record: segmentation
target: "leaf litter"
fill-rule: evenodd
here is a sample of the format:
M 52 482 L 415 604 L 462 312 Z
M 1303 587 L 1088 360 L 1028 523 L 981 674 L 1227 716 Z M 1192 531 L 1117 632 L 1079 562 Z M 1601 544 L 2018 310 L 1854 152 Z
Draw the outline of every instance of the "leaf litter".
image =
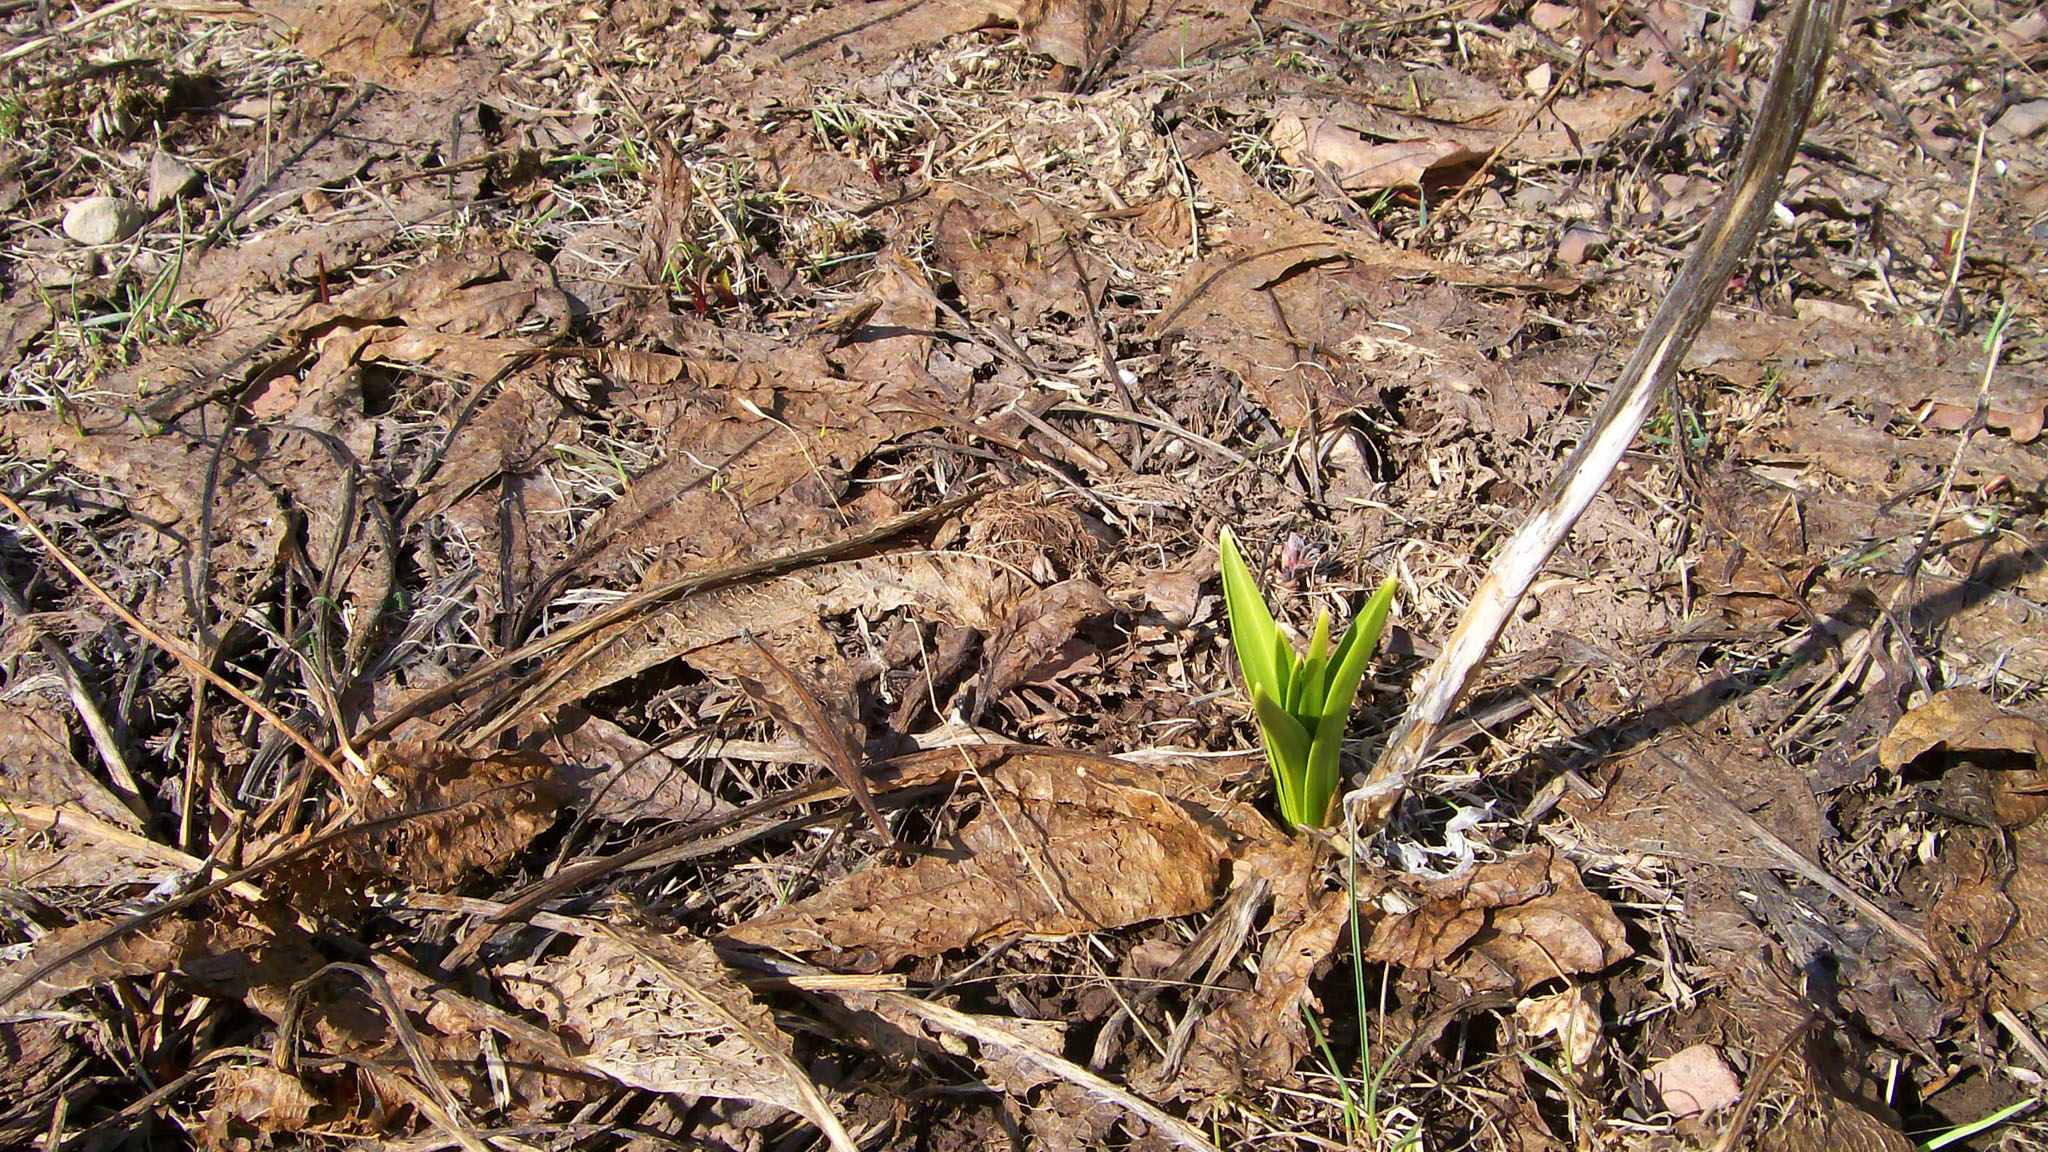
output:
M 946 3 L 752 7 L 277 4 L 95 9 L 54 30 L 30 9 L 0 13 L 0 204 L 0 442 L 9 490 L 97 586 L 266 705 L 262 718 L 144 645 L 36 541 L 9 537 L 4 746 L 6 1130 L 251 1148 L 333 1140 L 633 1142 L 575 1118 L 628 1115 L 649 1139 L 733 1146 L 1241 1145 L 1896 1147 L 2001 1112 L 2048 1075 L 2043 1046 L 2041 496 L 2040 303 L 2014 271 L 2040 263 L 2038 93 L 1969 82 L 1975 52 L 2032 58 L 2039 20 L 1902 11 L 1857 21 L 1758 256 L 1740 269 L 1671 401 L 1530 596 L 1449 749 L 1355 859 L 1278 831 L 1222 636 L 1210 539 L 1229 524 L 1294 627 L 1398 574 L 1404 595 L 1345 762 L 1361 770 L 1473 589 L 1488 551 L 1544 488 L 1722 186 L 1782 32 L 1782 15 L 1647 5 L 1292 6 Z M 75 244 L 63 213 L 96 196 L 143 207 L 121 245 Z M 144 1036 L 153 1080 L 121 1073 Z M 331 753 L 324 772 L 276 727 Z

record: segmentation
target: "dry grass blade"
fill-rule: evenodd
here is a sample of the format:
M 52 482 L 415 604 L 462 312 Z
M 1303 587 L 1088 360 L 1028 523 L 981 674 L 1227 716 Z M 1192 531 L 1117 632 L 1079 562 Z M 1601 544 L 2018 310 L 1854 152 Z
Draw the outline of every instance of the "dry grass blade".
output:
M 1631 444 L 1707 319 L 1730 276 L 1760 236 L 1817 97 L 1843 7 L 1839 0 L 1804 0 L 1796 8 L 1765 100 L 1728 188 L 1593 424 L 1542 498 L 1500 552 L 1440 654 L 1416 684 L 1408 710 L 1362 788 L 1348 795 L 1346 807 L 1367 832 L 1383 825 L 1407 779 L 1426 763 L 1440 732 L 1544 565 L 1603 487 Z
M 743 685 L 776 719 L 816 752 L 854 799 L 887 846 L 894 851 L 900 848 L 893 832 L 875 804 L 862 769 L 864 751 L 843 714 L 828 707 L 808 684 L 757 637 L 750 633 L 744 638 L 780 681 L 772 684 L 752 677 L 742 677 Z
M 88 590 L 122 620 L 193 673 L 215 686 L 262 719 L 295 744 L 317 765 L 338 782 L 347 780 L 341 769 L 304 735 L 287 723 L 273 711 L 218 674 L 205 662 L 189 653 L 128 610 L 87 574 L 66 551 L 44 532 L 21 506 L 4 493 L 0 493 L 0 504 Z M 353 760 L 353 753 L 345 748 L 343 752 Z
M 748 1020 L 732 1006 L 709 992 L 688 969 L 705 967 L 722 972 L 708 945 L 692 939 L 694 956 L 674 940 L 607 925 L 604 936 L 659 972 L 671 990 L 689 1001 L 700 1012 L 721 1022 L 730 1037 L 746 1047 L 749 1059 L 765 1064 L 781 1081 L 771 1089 L 764 1084 L 753 1091 L 769 1093 L 754 1098 L 770 1099 L 796 1110 L 825 1134 L 835 1152 L 858 1152 L 858 1147 L 811 1078 L 788 1052 L 788 1039 L 775 1029 L 767 1010 L 749 1000 Z M 722 978 L 735 994 L 745 998 L 744 991 Z
M 888 1004 L 937 1028 L 1000 1050 L 1004 1056 L 1027 1063 L 1141 1119 L 1174 1146 L 1194 1152 L 1217 1152 L 1217 1147 L 1194 1128 L 1130 1092 L 1072 1062 L 1048 1052 L 996 1018 L 968 1014 L 902 993 L 877 993 Z

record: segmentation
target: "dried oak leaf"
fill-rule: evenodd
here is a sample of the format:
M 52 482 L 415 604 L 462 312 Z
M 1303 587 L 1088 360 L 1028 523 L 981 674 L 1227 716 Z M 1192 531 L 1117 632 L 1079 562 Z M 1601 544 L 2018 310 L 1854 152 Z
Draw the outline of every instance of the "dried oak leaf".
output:
M 623 927 L 607 927 L 605 936 L 580 939 L 567 955 L 536 962 L 510 964 L 500 970 L 509 997 L 580 1041 L 584 1063 L 628 1085 L 656 1092 L 772 1103 L 808 1119 L 828 1135 L 835 1148 L 852 1149 L 852 1142 L 815 1085 L 795 1061 L 789 1037 L 777 1026 L 772 1012 L 731 976 L 708 943 L 688 935 L 659 935 Z
M 1879 762 L 1892 773 L 1938 749 L 1964 759 L 1980 753 L 1997 754 L 1989 781 L 1995 816 L 2003 827 L 2025 826 L 2048 810 L 2048 727 L 2032 717 L 2005 709 L 1976 689 L 1952 689 L 1940 693 L 1903 715 L 1879 744 Z
M 1481 989 L 1523 991 L 1547 980 L 1599 972 L 1632 954 L 1622 924 L 1607 902 L 1588 891 L 1570 861 L 1546 852 L 1533 852 L 1479 865 L 1465 876 L 1424 884 L 1422 902 L 1411 911 L 1385 916 L 1375 927 L 1366 950 L 1368 960 L 1453 975 Z
M 982 807 L 951 845 L 902 867 L 875 867 L 845 878 L 806 899 L 735 925 L 724 935 L 735 942 L 796 952 L 828 954 L 851 966 L 882 969 L 908 956 L 929 956 L 1009 935 L 1067 936 L 1200 911 L 1212 904 L 1223 863 L 1223 838 L 1163 795 L 1164 783 L 1149 771 L 1108 759 L 1048 750 L 1012 750 L 977 774 L 983 786 Z

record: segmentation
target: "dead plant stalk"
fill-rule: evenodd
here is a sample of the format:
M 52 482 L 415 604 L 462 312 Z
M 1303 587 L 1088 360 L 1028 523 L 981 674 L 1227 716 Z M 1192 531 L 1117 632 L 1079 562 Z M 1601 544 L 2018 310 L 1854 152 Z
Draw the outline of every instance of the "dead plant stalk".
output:
M 1441 731 L 1541 569 L 1609 479 L 1708 318 L 1731 274 L 1748 254 L 1767 221 L 1814 104 L 1842 11 L 1842 0 L 1801 0 L 1791 15 L 1785 43 L 1733 179 L 1587 433 L 1536 506 L 1501 551 L 1437 659 L 1416 683 L 1408 710 L 1364 784 L 1347 795 L 1346 808 L 1359 830 L 1369 833 L 1383 825 L 1408 780 L 1426 764 Z

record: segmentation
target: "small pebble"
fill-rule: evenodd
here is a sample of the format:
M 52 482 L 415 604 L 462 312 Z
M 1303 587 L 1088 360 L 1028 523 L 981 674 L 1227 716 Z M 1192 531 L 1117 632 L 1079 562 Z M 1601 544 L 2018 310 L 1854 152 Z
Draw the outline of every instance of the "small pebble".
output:
M 1563 264 L 1576 265 L 1603 256 L 1610 242 L 1610 237 L 1601 229 L 1584 225 L 1573 225 L 1567 228 L 1560 240 L 1557 259 Z
M 93 196 L 77 202 L 67 211 L 61 226 L 67 237 L 80 245 L 95 246 L 118 242 L 131 236 L 143 222 L 144 214 L 136 204 L 121 197 L 109 196 Z

